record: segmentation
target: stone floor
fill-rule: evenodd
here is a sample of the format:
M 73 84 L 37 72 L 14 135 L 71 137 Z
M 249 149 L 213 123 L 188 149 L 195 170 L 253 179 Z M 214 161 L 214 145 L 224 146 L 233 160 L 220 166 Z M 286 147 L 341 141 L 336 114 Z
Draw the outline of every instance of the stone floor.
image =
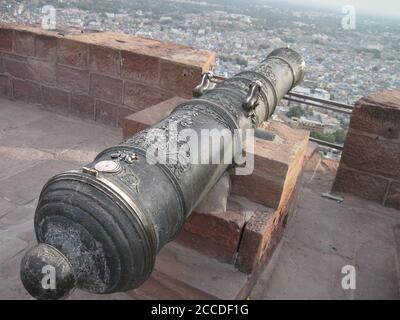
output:
M 304 176 L 299 205 L 289 221 L 284 237 L 261 276 L 251 295 L 252 299 L 399 299 L 400 212 L 346 195 L 344 203 L 338 203 L 321 197 L 321 193 L 328 191 L 335 172 L 335 165 L 315 156 L 309 162 Z M 53 114 L 32 105 L 0 99 L 0 299 L 29 299 L 19 280 L 19 263 L 24 251 L 35 243 L 33 229 L 33 215 L 39 193 L 46 180 L 55 174 L 66 170 L 75 169 L 92 160 L 99 151 L 122 140 L 122 133 L 117 130 Z M 341 284 L 343 275 L 341 271 L 344 265 L 353 265 L 356 269 L 356 290 L 343 290 Z M 106 296 L 96 296 L 77 291 L 69 298 L 74 299 L 129 299 L 125 293 Z

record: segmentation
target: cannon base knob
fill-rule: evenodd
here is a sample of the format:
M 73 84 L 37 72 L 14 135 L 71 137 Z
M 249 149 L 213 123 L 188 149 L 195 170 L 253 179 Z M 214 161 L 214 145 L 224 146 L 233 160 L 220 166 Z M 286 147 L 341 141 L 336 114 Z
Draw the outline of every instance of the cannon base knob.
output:
M 73 291 L 75 287 L 76 279 L 71 264 L 64 254 L 62 253 L 54 247 L 47 244 L 40 244 L 28 251 L 21 261 L 21 280 L 26 290 L 35 298 L 41 300 L 64 299 L 68 297 Z

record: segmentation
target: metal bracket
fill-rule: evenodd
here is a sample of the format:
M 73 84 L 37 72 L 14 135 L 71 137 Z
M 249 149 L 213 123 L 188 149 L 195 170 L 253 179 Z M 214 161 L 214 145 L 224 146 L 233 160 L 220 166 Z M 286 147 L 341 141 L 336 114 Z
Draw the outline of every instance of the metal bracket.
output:
M 194 98 L 198 98 L 202 96 L 210 87 L 210 86 L 213 81 L 214 75 L 212 71 L 208 71 L 202 75 L 202 79 L 200 84 L 193 89 L 192 93 Z
M 257 107 L 261 94 L 261 84 L 259 81 L 255 81 L 257 82 L 253 82 L 249 87 L 249 90 L 247 95 L 242 105 L 243 108 L 249 112 L 253 110 Z

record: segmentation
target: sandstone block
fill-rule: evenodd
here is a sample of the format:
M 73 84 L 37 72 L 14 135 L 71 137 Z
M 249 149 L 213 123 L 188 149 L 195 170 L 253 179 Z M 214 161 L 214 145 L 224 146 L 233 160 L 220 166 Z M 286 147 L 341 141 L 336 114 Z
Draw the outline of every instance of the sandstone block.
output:
M 69 102 L 69 93 L 60 89 L 50 87 L 42 86 L 42 104 L 47 108 L 58 113 L 62 114 L 67 115 L 70 113 Z
M 57 83 L 58 87 L 76 92 L 81 92 L 88 93 L 89 89 L 89 72 L 86 70 L 68 67 L 60 65 L 57 65 L 56 70 Z
M 354 132 L 350 132 L 346 140 L 345 150 L 343 154 L 341 162 L 348 167 L 371 174 L 380 175 L 390 178 L 400 180 L 400 144 L 387 140 L 382 140 L 380 137 L 374 138 L 358 134 Z
M 400 210 L 400 182 L 392 182 L 390 185 L 388 194 L 385 202 L 385 206 L 393 208 Z
M 40 59 L 53 62 L 56 61 L 57 57 L 57 39 L 53 37 L 42 35 L 37 35 L 36 37 L 35 50 L 35 56 Z
M 19 31 L 15 31 L 15 49 L 16 53 L 27 56 L 34 56 L 35 54 L 35 35 L 31 33 L 27 32 Z
M 86 67 L 88 64 L 88 47 L 86 44 L 71 40 L 63 39 L 58 39 L 58 45 L 57 49 L 58 63 L 79 67 Z
M 50 62 L 29 58 L 27 60 L 27 65 L 28 71 L 32 76 L 33 79 L 41 83 L 53 86 L 56 84 L 56 66 L 54 62 Z
M 96 98 L 119 104 L 122 103 L 123 80 L 118 79 L 107 76 L 96 74 L 91 74 L 90 87 L 90 95 Z
M 251 200 L 269 207 L 276 209 L 285 203 L 295 187 L 298 178 L 301 172 L 304 159 L 308 146 L 308 141 L 309 133 L 305 131 L 292 129 L 283 124 L 272 121 L 265 125 L 267 130 L 272 132 L 277 136 L 273 142 L 255 138 L 254 154 L 248 154 L 247 157 L 254 157 L 254 170 L 252 174 L 248 175 L 232 175 L 232 193 L 243 196 Z
M 340 192 L 350 193 L 363 198 L 373 201 L 378 202 L 382 204 L 385 196 L 388 185 L 388 180 L 384 178 L 370 175 L 368 173 L 355 171 L 350 168 L 348 168 L 343 164 L 341 164 L 337 173 L 335 182 L 333 187 L 333 191 Z
M 124 104 L 133 108 L 137 110 L 142 110 L 159 103 L 172 97 L 170 93 L 167 92 L 162 89 L 154 87 L 133 82 L 126 81 L 124 88 Z
M 11 52 L 13 49 L 13 30 L 11 29 L 0 29 L 0 50 L 2 51 Z
M 15 99 L 34 103 L 40 103 L 41 101 L 41 94 L 40 85 L 34 82 L 22 80 L 14 79 L 12 80 L 13 90 L 13 95 Z
M 20 79 L 27 80 L 33 80 L 35 79 L 34 75 L 32 71 L 28 66 L 26 62 L 16 60 L 12 59 L 10 59 L 7 56 L 4 60 L 4 66 L 6 71 L 12 76 Z
M 350 128 L 361 131 L 370 134 L 375 134 L 388 139 L 400 141 L 400 89 L 387 91 L 364 98 L 361 99 L 356 105 L 352 113 Z
M 4 75 L 0 75 L 0 97 L 10 97 L 11 91 L 10 84 L 8 76 Z
M 174 93 L 175 95 L 187 98 L 190 98 L 192 95 L 192 90 L 200 83 L 203 70 L 199 67 L 195 67 L 172 62 L 163 60 L 161 60 L 160 65 L 160 86 Z
M 89 49 L 89 66 L 91 71 L 98 73 L 103 73 L 114 76 L 120 76 L 120 56 L 119 51 L 104 47 L 96 46 L 91 46 Z
M 94 120 L 94 98 L 86 94 L 76 93 L 72 93 L 71 96 L 71 113 L 76 116 L 82 119 L 87 119 Z
M 140 54 L 133 52 L 122 51 L 121 54 L 121 74 L 122 78 L 130 80 L 134 80 L 155 85 L 159 82 L 159 59 L 156 57 L 145 55 Z
M 113 126 L 117 126 L 118 114 L 118 110 L 119 106 L 114 104 L 109 103 L 104 101 L 96 100 L 95 105 L 95 121 L 106 125 Z

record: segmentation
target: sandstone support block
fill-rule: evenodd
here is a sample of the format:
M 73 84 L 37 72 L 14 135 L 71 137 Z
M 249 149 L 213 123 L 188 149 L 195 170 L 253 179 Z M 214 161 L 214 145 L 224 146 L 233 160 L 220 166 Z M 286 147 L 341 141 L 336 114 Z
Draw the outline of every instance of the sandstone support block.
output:
M 272 208 L 277 209 L 286 202 L 296 185 L 297 179 L 301 172 L 304 159 L 308 146 L 308 141 L 309 133 L 305 131 L 293 129 L 283 124 L 276 122 L 270 122 L 265 124 L 265 128 L 276 135 L 274 142 L 255 138 L 254 159 L 254 172 L 250 175 L 241 176 L 235 175 L 232 176 L 232 193 L 238 195 L 244 196 L 250 200 Z M 248 157 L 253 156 L 249 153 Z

